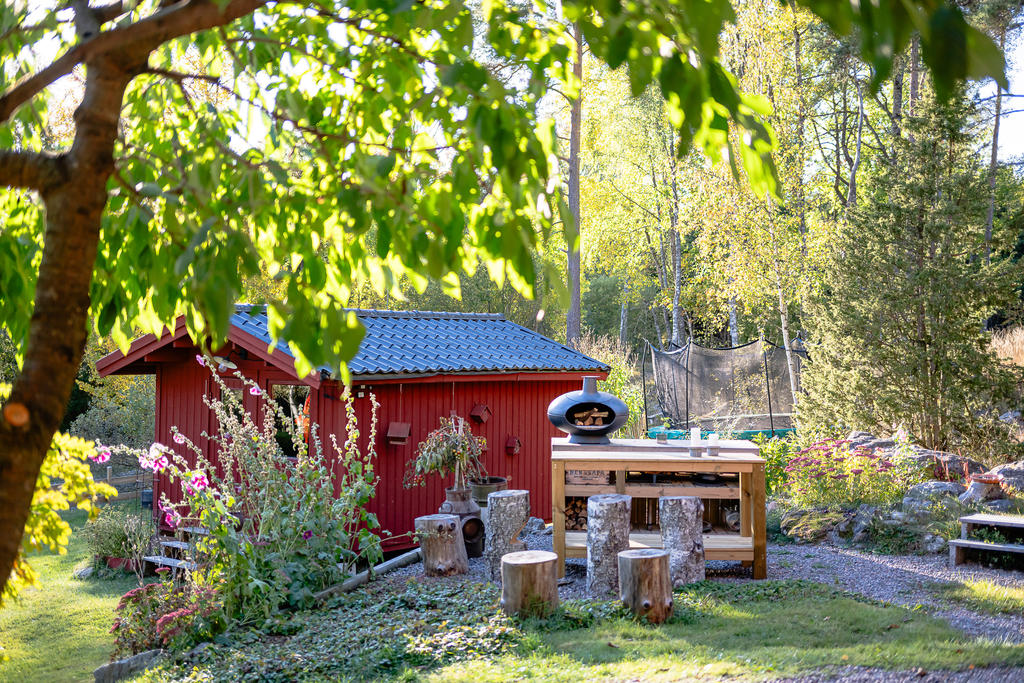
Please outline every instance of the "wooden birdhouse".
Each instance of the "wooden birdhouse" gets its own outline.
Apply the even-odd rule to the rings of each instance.
[[[482,424],[487,422],[492,413],[491,409],[485,404],[476,404],[470,414],[471,418],[477,422]]]

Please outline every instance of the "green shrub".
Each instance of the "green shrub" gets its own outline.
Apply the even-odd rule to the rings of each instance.
[[[755,436],[754,441],[760,448],[761,457],[765,459],[765,473],[766,495],[770,497],[783,491],[788,478],[786,469],[795,450],[793,442],[788,438],[773,437],[768,439],[762,432]]]
[[[219,618],[218,594],[209,587],[177,584],[169,579],[167,567],[158,570],[164,577],[162,581],[144,585],[130,591],[123,596],[115,609],[116,616],[111,631],[115,637],[114,658],[133,655],[150,649],[165,648],[176,650],[184,649],[209,638],[225,626]]]

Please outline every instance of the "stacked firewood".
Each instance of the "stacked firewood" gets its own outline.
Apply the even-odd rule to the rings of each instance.
[[[602,426],[606,423],[604,422],[609,416],[609,411],[594,407],[573,414],[575,424],[579,426]]]
[[[565,529],[571,531],[584,531],[587,527],[587,499],[583,497],[569,497],[566,503],[566,518]]]

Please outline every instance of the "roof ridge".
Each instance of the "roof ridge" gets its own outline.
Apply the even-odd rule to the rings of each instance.
[[[407,310],[365,309],[355,308],[346,308],[342,310],[353,312],[359,317],[370,318],[440,319],[453,320],[491,320],[496,321],[507,320],[501,313],[454,312]],[[235,308],[236,314],[266,314],[266,304],[236,303]]]
[[[471,320],[505,320],[504,315],[497,313],[455,312],[435,311],[401,310],[367,309],[352,308],[344,310],[354,312],[359,317],[396,318],[421,319],[447,319],[456,320],[460,319]]]

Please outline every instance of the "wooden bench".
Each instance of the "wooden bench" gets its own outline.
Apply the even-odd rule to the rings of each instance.
[[[1024,554],[1024,544],[1014,543],[995,543],[972,539],[971,535],[978,527],[992,527],[1024,530],[1024,516],[1006,515],[980,513],[959,518],[961,529],[961,538],[949,541],[950,555],[950,562],[952,566],[962,565],[966,560],[966,553],[967,549],[995,552]]]

